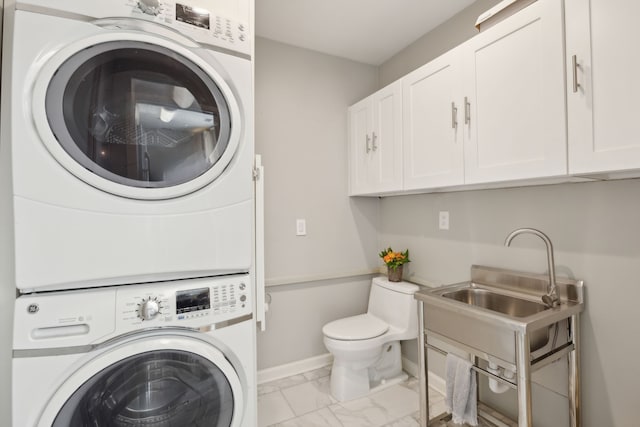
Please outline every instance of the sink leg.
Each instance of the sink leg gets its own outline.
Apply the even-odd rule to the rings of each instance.
[[[517,379],[518,411],[518,427],[532,427],[532,409],[531,386],[530,346],[528,333],[516,333],[516,357]]]
[[[569,355],[569,385],[570,427],[581,427],[582,423],[581,414],[580,372],[580,329],[579,314],[571,316],[570,322],[572,341],[574,345],[574,349]]]
[[[418,340],[418,351],[420,390],[420,427],[427,427],[429,420],[429,406],[428,397],[429,393],[428,386],[428,364],[426,346],[426,342],[424,323],[424,304],[420,302],[418,304],[418,323],[419,327]]]

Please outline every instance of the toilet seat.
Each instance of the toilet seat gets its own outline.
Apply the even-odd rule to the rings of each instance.
[[[377,337],[386,333],[389,329],[389,324],[367,313],[360,315],[354,316],[337,320],[329,323],[324,326],[322,331],[325,336],[332,339],[349,341],[360,340],[365,340]]]

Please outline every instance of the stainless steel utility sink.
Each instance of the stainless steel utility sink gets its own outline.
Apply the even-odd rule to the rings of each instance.
[[[547,293],[548,276],[513,271],[483,266],[471,266],[471,281],[416,292],[415,297],[424,304],[424,328],[429,334],[487,360],[491,358],[503,366],[515,369],[516,357],[516,336],[526,336],[532,358],[551,350],[552,327],[559,322],[564,326],[571,316],[583,310],[583,281],[557,278],[557,287],[561,303],[556,307],[547,307],[542,301],[542,296]],[[556,346],[562,346],[563,342],[557,341]]]
[[[448,298],[478,307],[520,318],[529,316],[546,310],[548,307],[543,304],[515,297],[492,292],[490,290],[479,288],[467,288],[442,294],[443,297]]]
[[[469,354],[473,370],[501,383],[516,389],[518,397],[518,426],[533,426],[531,389],[532,373],[567,356],[568,365],[570,425],[580,425],[580,392],[579,388],[580,356],[580,314],[584,309],[584,286],[583,281],[556,277],[555,282],[557,294],[551,300],[548,291],[551,276],[473,265],[470,281],[418,291],[414,297],[420,302],[419,309],[420,329],[419,340],[420,358],[421,411],[424,427],[429,422],[428,397],[427,350],[445,355],[449,353],[448,347],[452,346]],[[497,364],[516,373],[515,379],[507,379],[496,375],[485,368],[487,362]]]

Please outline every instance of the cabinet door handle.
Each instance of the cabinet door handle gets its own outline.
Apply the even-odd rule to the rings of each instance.
[[[366,153],[369,153],[371,150],[370,144],[371,140],[370,136],[367,133],[366,135]]]
[[[468,125],[470,122],[471,114],[470,107],[470,103],[467,97],[465,97],[464,100],[464,121],[465,125]]]
[[[372,147],[373,151],[376,151],[378,147],[376,143],[377,137],[376,133],[374,132],[372,132]]]
[[[457,121],[457,107],[456,107],[454,102],[452,102],[451,105],[452,112],[451,123],[451,127],[454,129],[456,129],[458,124]]]
[[[577,93],[579,88],[582,86],[578,83],[578,68],[580,68],[580,66],[578,63],[577,59],[577,55],[572,55],[572,63],[573,85],[573,93]]]

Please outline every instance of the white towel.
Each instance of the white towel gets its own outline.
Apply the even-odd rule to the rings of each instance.
[[[472,363],[453,354],[449,353],[446,358],[446,392],[445,403],[447,408],[447,412],[452,414],[452,421],[456,424],[461,424],[466,423],[472,426],[478,426],[477,415],[477,397],[476,376],[475,372],[471,369]]]

